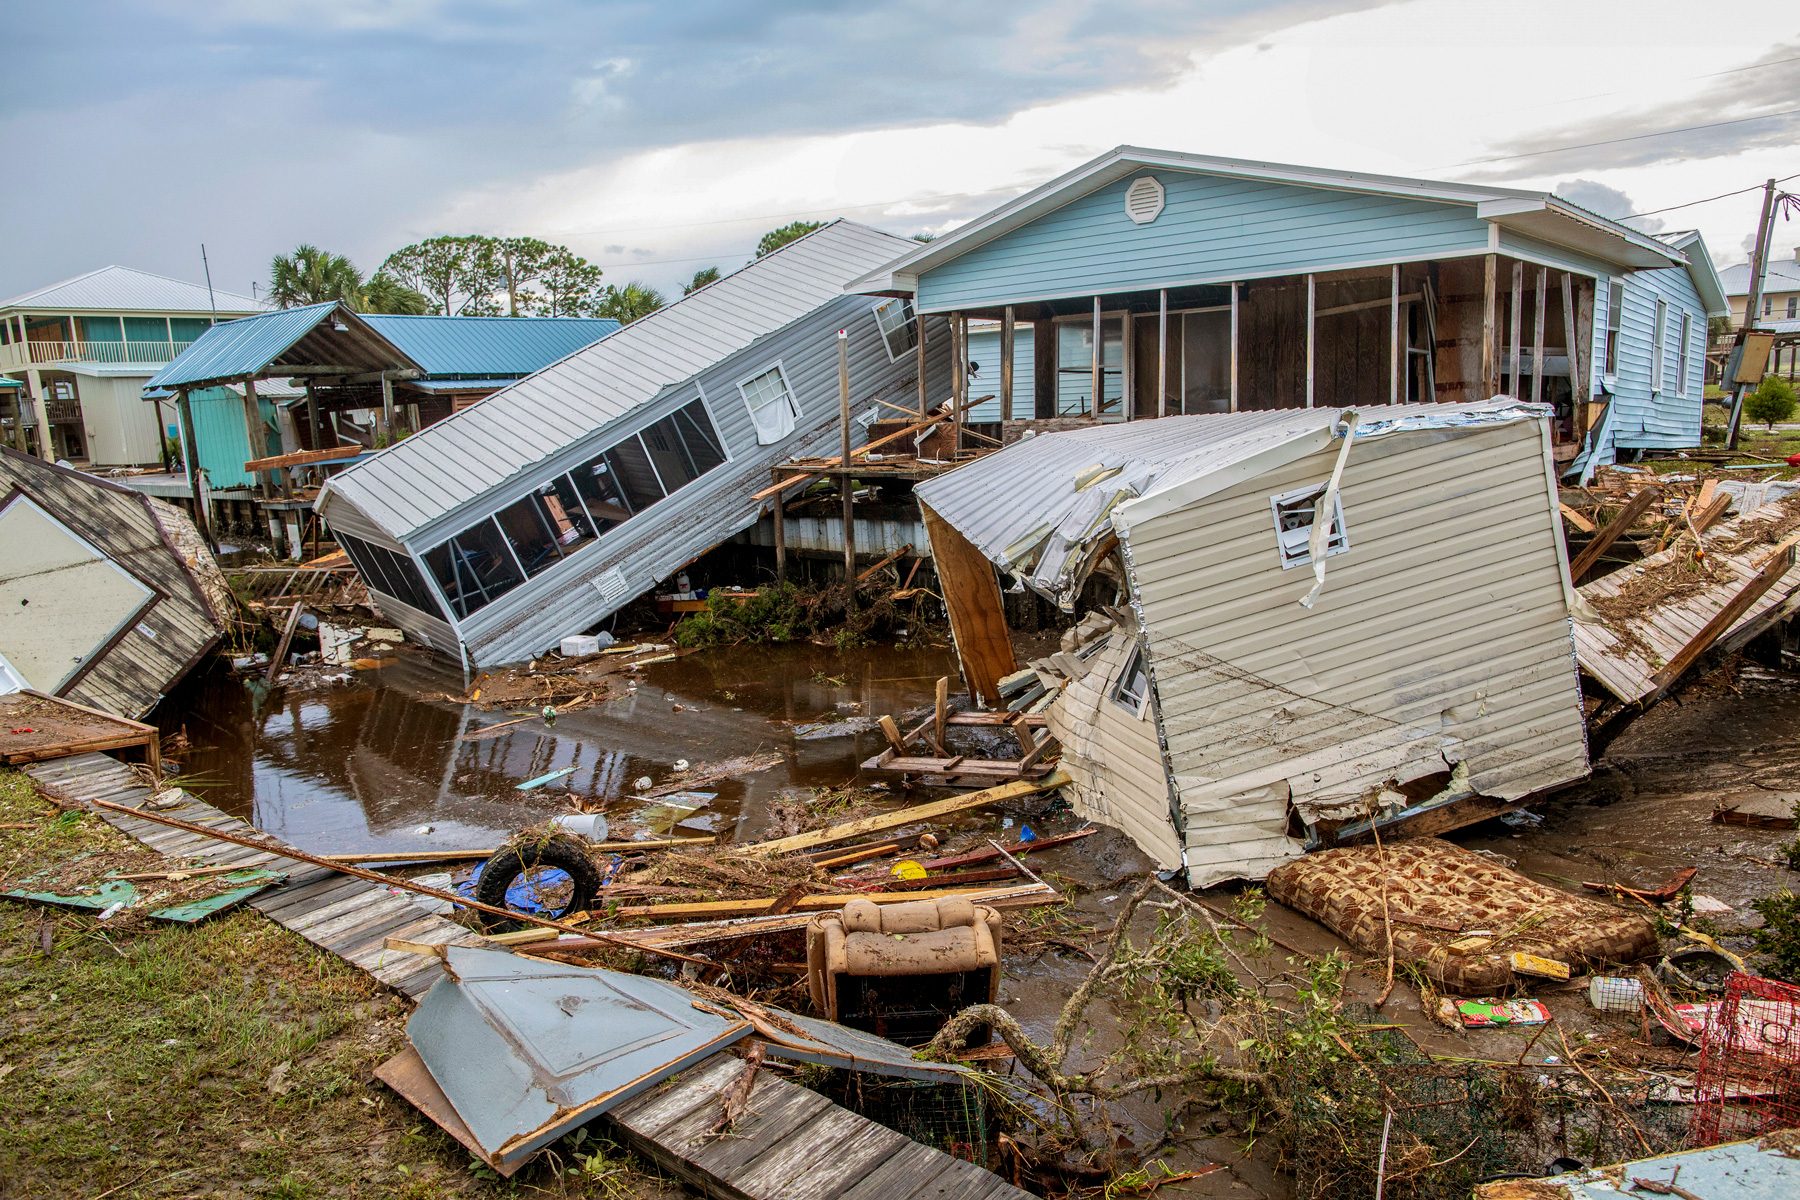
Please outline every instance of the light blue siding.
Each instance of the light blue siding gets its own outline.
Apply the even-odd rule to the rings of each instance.
[[[1166,196],[1164,211],[1153,222],[1139,227],[1125,214],[1124,195],[1136,175],[1104,187],[919,276],[920,308],[935,312],[1016,302],[1265,277],[1369,263],[1409,261],[1485,251],[1489,226],[1468,206],[1159,170]]]
[[[970,383],[970,395],[977,396],[992,394],[994,398],[970,408],[967,419],[972,422],[997,422],[1001,420],[1001,335],[998,329],[971,330],[968,343],[968,360],[980,364],[981,374]],[[1035,416],[1035,359],[1032,326],[1021,324],[1015,326],[1014,359],[1013,415],[1016,420]]]
[[[1636,272],[1625,276],[1618,359],[1615,372],[1613,436],[1618,449],[1676,449],[1700,445],[1706,318],[1703,305],[1686,267]],[[1653,389],[1656,311],[1659,300],[1667,304],[1666,331],[1662,341],[1662,389]],[[1681,356],[1681,319],[1684,312],[1689,317],[1685,379],[1678,379]],[[1597,312],[1597,328],[1604,337],[1604,312]]]
[[[242,468],[247,460],[268,456],[272,451],[267,441],[273,432],[274,408],[267,398],[259,397],[265,444],[251,454],[245,418],[244,398],[237,393],[222,387],[196,389],[190,393],[190,409],[193,419],[196,448],[210,488],[221,489],[255,486],[256,480]]]

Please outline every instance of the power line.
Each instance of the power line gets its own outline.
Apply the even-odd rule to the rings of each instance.
[[[1760,115],[1608,139],[1587,143],[1548,148],[1542,150],[1470,160],[1452,165],[1457,167],[1488,164],[1611,145],[1743,124],[1786,116],[1800,114],[1800,106]]]
[[[1695,206],[1726,198],[1763,189],[1764,184],[1754,184],[1743,188],[1698,200],[1676,204],[1653,210],[1631,214],[1619,219],[1624,220],[1650,216]],[[1800,173],[1776,180],[1777,183],[1784,183],[1800,177]]]

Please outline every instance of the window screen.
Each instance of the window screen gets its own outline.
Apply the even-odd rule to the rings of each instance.
[[[696,401],[647,428],[642,435],[642,440],[665,488],[672,493],[724,461],[722,452],[711,432],[711,426],[703,407]]]
[[[434,616],[440,616],[443,610],[410,556],[346,535],[334,533],[334,538],[349,556],[368,587],[408,606]]]
[[[641,511],[664,497],[665,493],[651,460],[638,438],[634,436],[616,445],[605,453],[605,457],[626,497],[633,512]]]
[[[1147,667],[1141,646],[1136,646],[1133,650],[1115,686],[1112,698],[1135,714],[1141,710],[1149,690],[1149,681]]]
[[[426,561],[458,616],[466,617],[518,585],[524,578],[495,520],[485,519],[425,554]]]
[[[740,382],[738,386],[753,419],[759,444],[772,444],[794,431],[799,409],[778,365]]]
[[[632,510],[619,481],[607,458],[604,454],[572,472],[571,478],[589,514],[596,523],[598,532],[603,533],[632,515]]]
[[[1317,503],[1326,488],[1324,484],[1270,497],[1281,564],[1284,569],[1310,564],[1310,541],[1313,530]],[[1348,546],[1340,493],[1334,500],[1332,527],[1326,546],[1326,557],[1347,551]]]
[[[903,298],[891,298],[878,302],[874,307],[874,313],[885,343],[890,361],[897,361],[904,355],[916,349],[918,342],[916,318],[911,302]]]
[[[528,576],[534,576],[561,559],[560,539],[553,530],[549,515],[540,496],[534,493],[519,499],[496,514],[496,519],[520,565]]]

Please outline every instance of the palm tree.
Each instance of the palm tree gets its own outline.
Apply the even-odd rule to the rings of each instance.
[[[597,309],[597,315],[617,319],[623,324],[628,324],[663,307],[664,300],[660,293],[645,285],[635,282],[629,282],[622,286],[607,286]]]
[[[689,283],[683,285],[683,295],[690,295],[701,288],[718,280],[721,276],[720,269],[716,266],[710,266],[697,271]]]
[[[432,304],[426,296],[384,272],[378,271],[361,287],[355,308],[360,312],[379,314],[422,315],[432,311]]]
[[[346,257],[323,251],[310,244],[302,244],[290,255],[275,257],[271,263],[270,299],[277,307],[288,308],[332,301],[341,301],[355,307],[363,282],[361,274]]]

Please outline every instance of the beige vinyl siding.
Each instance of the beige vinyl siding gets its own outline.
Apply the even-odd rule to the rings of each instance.
[[[1111,699],[1111,692],[1136,640],[1126,631],[1117,631],[1095,656],[1088,674],[1070,684],[1049,710],[1050,731],[1063,746],[1063,767],[1071,776],[1073,805],[1080,816],[1116,827],[1129,836],[1165,870],[1180,864],[1180,846],[1171,822],[1168,785],[1151,710],[1139,717]]]
[[[1537,423],[1520,422],[1482,429],[1400,432],[1352,446],[1341,489],[1350,550],[1327,559],[1327,583],[1312,611],[1297,604],[1313,582],[1310,566],[1281,569],[1268,497],[1327,480],[1335,460],[1335,445],[1167,514],[1135,523],[1121,513],[1137,605],[1147,630],[1164,734],[1181,800],[1192,882],[1240,875],[1293,850],[1284,835],[1287,791],[1305,814],[1342,816],[1368,790],[1468,765],[1472,786],[1485,795],[1513,797],[1585,774],[1586,752],[1554,515],[1555,496]]]

